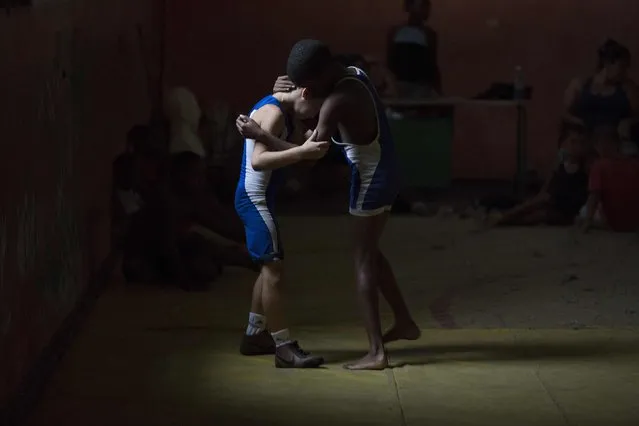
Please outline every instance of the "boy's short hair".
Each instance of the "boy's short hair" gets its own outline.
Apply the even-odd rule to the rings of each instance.
[[[599,47],[598,51],[599,67],[602,67],[607,64],[613,64],[621,61],[625,61],[629,62],[631,59],[631,54],[629,49],[624,45],[612,39],[608,39]]]
[[[333,62],[334,58],[328,46],[318,40],[308,39],[304,39],[297,42],[292,48],[289,55],[287,63],[287,74],[293,83],[298,86],[303,87],[311,80],[315,78]]]

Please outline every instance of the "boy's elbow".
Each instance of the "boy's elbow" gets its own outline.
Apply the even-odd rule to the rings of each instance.
[[[263,171],[265,167],[263,163],[263,162],[258,159],[252,159],[251,163],[251,167],[256,171]]]

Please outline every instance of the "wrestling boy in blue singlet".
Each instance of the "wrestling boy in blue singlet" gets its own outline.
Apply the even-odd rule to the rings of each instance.
[[[314,140],[330,140],[341,146],[351,167],[350,213],[354,218],[356,278],[358,295],[362,306],[369,342],[369,353],[360,360],[344,366],[353,370],[378,370],[388,367],[388,357],[385,350],[384,343],[402,339],[411,340],[419,339],[421,333],[411,316],[395,280],[390,264],[379,248],[379,241],[389,216],[390,209],[400,189],[399,169],[397,164],[394,145],[384,107],[369,79],[363,71],[354,67],[344,67],[333,56],[327,46],[316,40],[302,40],[295,44],[290,53],[287,66],[287,74],[297,88],[304,88],[310,97],[325,100],[320,110]],[[261,141],[267,146],[279,146],[283,141],[272,133],[265,131],[248,116],[239,116],[237,122],[238,130],[246,137]],[[378,290],[391,306],[395,317],[395,324],[386,334],[382,335],[379,311]]]
[[[281,139],[278,143],[268,146],[262,142],[249,137],[245,139],[240,176],[235,195],[235,208],[245,227],[247,246],[250,256],[262,267],[254,286],[249,323],[240,348],[241,353],[245,355],[275,354],[275,365],[279,368],[301,368],[318,367],[324,362],[322,358],[303,351],[291,337],[282,311],[280,291],[284,253],[274,212],[274,199],[278,185],[281,181],[281,168],[305,160],[319,159],[325,154],[330,142],[316,142],[310,139],[299,146],[287,141],[303,139],[298,119],[316,116],[321,105],[321,99],[308,99],[307,89],[297,89],[290,92],[266,96],[253,107],[251,117],[260,129],[269,134],[278,135]]]

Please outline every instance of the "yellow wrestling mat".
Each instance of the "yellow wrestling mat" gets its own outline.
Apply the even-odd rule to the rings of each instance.
[[[283,221],[284,241],[287,249],[289,302],[293,337],[300,340],[304,348],[327,356],[327,368],[312,370],[275,370],[272,357],[242,357],[237,350],[247,318],[253,274],[229,269],[210,293],[192,293],[142,286],[125,286],[117,279],[102,298],[54,376],[41,403],[28,424],[35,426],[293,425],[324,426],[353,425],[424,425],[549,426],[555,425],[632,426],[639,418],[639,334],[634,327],[603,328],[593,325],[580,329],[473,328],[462,322],[462,328],[444,329],[433,307],[439,306],[458,326],[478,302],[469,284],[482,283],[488,273],[509,277],[509,282],[538,274],[539,283],[547,283],[549,271],[561,270],[560,277],[570,272],[570,265],[560,266],[555,256],[546,255],[557,243],[555,234],[542,233],[533,249],[542,251],[544,258],[524,251],[532,244],[515,230],[465,239],[466,225],[437,223],[420,219],[393,219],[384,243],[401,285],[424,333],[420,341],[389,344],[392,368],[382,372],[351,372],[341,368],[343,362],[363,355],[367,343],[355,307],[346,218],[292,218]],[[521,286],[520,310],[536,300],[524,282]],[[545,285],[537,287],[540,301],[557,299]],[[596,236],[597,250],[617,244]],[[512,256],[501,263],[491,260],[495,253]],[[487,311],[502,309],[495,305],[480,306]],[[509,325],[515,323],[515,314],[503,321]],[[469,243],[486,249],[476,251]],[[508,244],[508,240],[519,241],[519,245]],[[485,291],[495,292],[489,284]]]

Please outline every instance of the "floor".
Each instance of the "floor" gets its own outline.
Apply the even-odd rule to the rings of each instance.
[[[457,425],[632,426],[639,418],[639,269],[636,265],[639,236],[598,233],[583,236],[570,229],[507,229],[476,233],[472,222],[455,219],[396,217],[391,220],[383,243],[410,306],[424,332],[421,340],[389,346],[393,368],[382,372],[350,372],[340,368],[343,362],[360,356],[367,346],[355,308],[348,235],[349,217],[285,217],[281,223],[287,254],[289,307],[293,334],[309,350],[324,354],[329,362],[325,370],[277,370],[271,357],[242,358],[237,347],[246,320],[253,274],[229,269],[209,293],[192,293],[142,286],[126,286],[117,279],[101,299],[87,324],[55,374],[41,403],[30,419],[30,426],[197,425]],[[388,311],[384,311],[385,324],[391,323]]]

